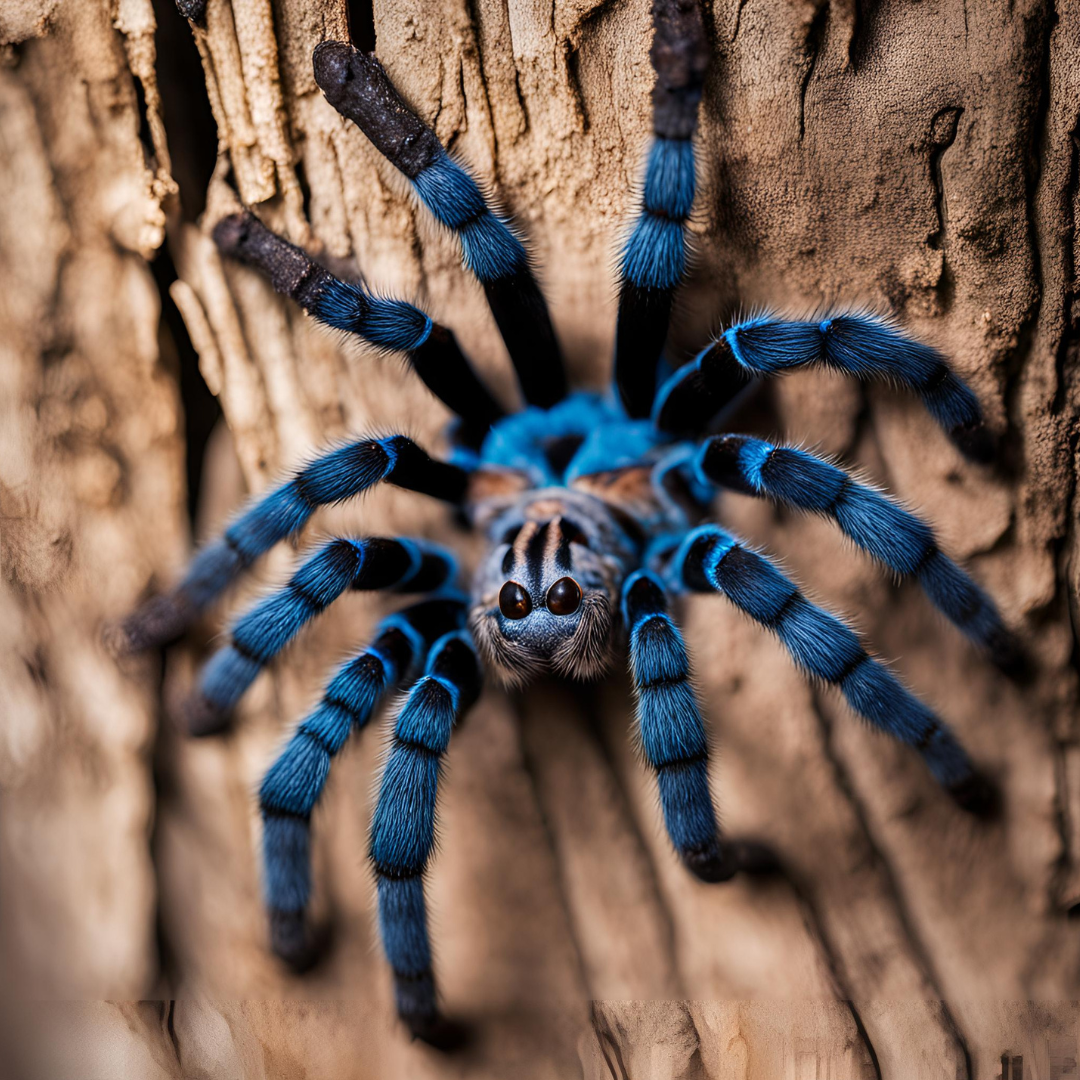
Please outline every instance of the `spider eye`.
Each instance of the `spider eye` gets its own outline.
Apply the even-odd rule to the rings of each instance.
[[[563,577],[554,583],[547,592],[546,603],[549,611],[558,616],[563,616],[571,614],[578,609],[582,598],[582,592],[577,582],[572,577]]]
[[[528,594],[522,586],[512,581],[507,581],[502,587],[499,594],[499,606],[502,614],[508,618],[517,620],[525,618],[532,611],[532,603]]]

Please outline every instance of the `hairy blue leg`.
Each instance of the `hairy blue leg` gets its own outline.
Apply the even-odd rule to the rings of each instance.
[[[251,608],[232,625],[229,644],[218,651],[203,669],[197,690],[185,705],[185,716],[190,734],[203,735],[219,731],[227,722],[233,708],[263,668],[294,638],[301,628],[347,590],[397,589],[424,593],[449,581],[456,569],[452,556],[438,548],[414,540],[374,538],[359,540],[338,538],[328,542],[298,568],[286,585]]]
[[[905,387],[918,394],[928,411],[967,457],[984,463],[992,460],[994,448],[974,393],[951,370],[939,351],[907,335],[888,319],[868,314],[842,314],[809,321],[789,321],[763,315],[736,324],[725,331],[713,348],[730,350],[735,360],[752,375],[769,375],[782,373],[798,367],[820,363],[862,380],[885,380]]]
[[[931,527],[884,494],[856,481],[840,468],[808,452],[743,435],[719,435],[705,442],[694,459],[698,479],[830,517],[857,546],[899,575],[915,577],[938,608],[1002,667],[1014,667],[1017,660],[1017,648],[990,598],[940,550]]]
[[[493,211],[472,175],[448,155],[434,132],[404,102],[376,57],[341,42],[324,41],[313,51],[315,80],[335,109],[358,126],[381,153],[411,181],[414,190],[436,219],[459,237],[466,266],[481,283],[512,360],[527,403],[547,408],[558,402],[567,392],[562,360],[545,302],[531,270],[525,246],[502,217]]]
[[[852,708],[875,726],[919,751],[934,777],[966,808],[980,813],[990,809],[991,796],[985,780],[976,773],[965,751],[945,724],[894,677],[885,666],[870,657],[855,633],[835,616],[808,601],[795,584],[771,562],[716,525],[699,527],[687,535],[672,563],[672,576],[681,587],[700,592],[717,591],[779,637],[797,665],[810,675],[839,688]]]
[[[329,326],[356,335],[377,348],[403,353],[426,386],[463,421],[467,436],[477,443],[491,426],[505,413],[483,384],[460,349],[452,332],[436,323],[422,311],[405,302],[374,295],[357,282],[343,282],[315,263],[301,250],[272,232],[248,210],[225,217],[214,227],[214,239],[221,251],[261,270],[278,290],[298,303],[314,317]]]
[[[637,571],[626,580],[622,595],[623,617],[630,634],[630,659],[642,753],[656,773],[665,823],[674,847],[689,869],[705,882],[729,879],[737,869],[721,846],[719,830],[709,790],[707,736],[690,679],[689,662],[681,634],[668,614],[666,594],[657,576],[647,571]]]
[[[302,530],[318,507],[353,498],[382,481],[460,505],[465,496],[469,473],[456,465],[434,460],[407,437],[396,435],[380,439],[363,439],[325,453],[296,472],[294,476],[255,501],[228,526],[221,539],[209,544],[196,555],[181,582],[171,593],[149,601],[122,623],[123,649],[135,651],[156,647],[176,639],[193,620],[245,569],[278,542]]]
[[[680,3],[676,0],[653,0],[654,35],[650,56],[656,75],[653,97],[653,140],[648,153],[641,210],[623,250],[620,268],[620,295],[616,334],[615,377],[621,399],[629,417],[648,418],[655,393],[658,364],[667,335],[674,293],[684,276],[686,260],[686,225],[695,198],[695,166],[693,140],[709,53],[700,11],[696,3]]]
[[[315,959],[304,923],[310,892],[310,816],[324,788],[333,757],[340,751],[352,730],[365,727],[381,698],[404,678],[438,636],[464,626],[465,606],[460,597],[424,600],[381,621],[371,644],[336,670],[317,706],[300,724],[262,780],[259,799],[263,821],[264,891],[274,953],[300,969]]]
[[[423,677],[414,685],[397,718],[372,824],[370,853],[376,874],[381,937],[393,973],[398,1012],[415,1035],[429,1039],[439,1027],[422,879],[434,841],[435,810],[441,758],[447,749],[453,725],[479,693],[480,671],[469,634],[461,630],[442,637],[431,649]]]

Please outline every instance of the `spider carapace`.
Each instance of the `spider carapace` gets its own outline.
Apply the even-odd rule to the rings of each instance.
[[[403,435],[358,439],[315,459],[243,510],[218,540],[202,549],[175,590],[149,602],[123,624],[128,648],[145,648],[172,640],[268,548],[302,530],[317,507],[353,498],[383,481],[456,506],[488,542],[468,596],[451,552],[426,540],[376,537],[332,539],[306,556],[290,580],[231,623],[227,641],[203,670],[185,713],[192,734],[219,732],[247,687],[301,629],[346,590],[387,590],[417,597],[380,623],[371,642],[338,669],[269,770],[261,787],[265,893],[274,950],[297,964],[309,952],[310,815],[324,787],[332,759],[387,695],[404,686],[374,812],[370,848],[384,949],[393,973],[398,1011],[414,1033],[436,1042],[441,1034],[422,880],[432,849],[440,763],[455,723],[479,694],[484,670],[518,684],[543,671],[571,678],[596,678],[628,650],[642,754],[656,775],[664,821],[674,847],[693,874],[712,882],[770,863],[762,848],[721,837],[709,789],[706,736],[671,598],[686,591],[717,592],[776,635],[805,674],[837,688],[855,712],[919,752],[936,779],[970,810],[987,806],[992,792],[946,725],[872,655],[845,622],[813,603],[772,561],[708,518],[717,490],[736,490],[830,518],[853,543],[893,573],[914,578],[945,616],[1002,667],[1016,663],[1016,650],[991,600],[939,547],[930,526],[889,497],[814,454],[747,435],[714,434],[717,419],[756,381],[803,366],[823,365],[861,380],[884,380],[917,396],[966,457],[986,465],[994,453],[976,399],[938,352],[906,335],[889,318],[850,312],[798,322],[764,314],[732,325],[688,364],[664,375],[663,353],[675,293],[683,278],[696,179],[694,137],[708,59],[707,39],[696,0],[654,0],[653,127],[636,220],[622,249],[613,392],[568,392],[556,336],[522,240],[397,92],[377,59],[342,43],[324,42],[313,52],[315,78],[330,103],[408,178],[421,204],[460,240],[465,268],[479,280],[511,356],[526,408],[509,416],[476,374],[452,333],[415,307],[337,279],[245,210],[219,220],[212,233],[222,253],[255,267],[315,318],[383,350],[402,352],[419,378],[454,413],[449,460],[436,460]]]

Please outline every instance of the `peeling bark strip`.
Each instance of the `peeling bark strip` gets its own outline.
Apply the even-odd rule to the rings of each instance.
[[[28,998],[179,996],[168,1005],[12,1005],[29,1074],[164,1077],[266,1074],[478,1076],[682,1078],[1066,1076],[1077,1052],[1080,946],[1059,908],[1080,896],[1080,741],[1075,670],[1080,550],[1076,505],[1080,321],[1075,278],[1080,167],[1080,9],[1046,0],[945,0],[932,4],[717,0],[705,6],[662,0],[662,26],[700,18],[701,37],[681,52],[656,36],[654,85],[649,1],[541,6],[497,0],[410,0],[374,6],[378,58],[425,125],[500,193],[528,240],[575,380],[606,385],[615,323],[612,254],[636,203],[641,151],[659,122],[681,131],[682,104],[702,90],[703,46],[716,56],[700,111],[694,279],[674,303],[671,360],[686,360],[743,308],[868,303],[941,349],[975,388],[1005,453],[992,468],[967,465],[908,400],[807,372],[772,388],[741,416],[739,429],[819,444],[919,508],[1021,634],[1037,671],[1029,687],[1009,686],[911,590],[894,588],[823,523],[790,518],[736,496],[723,503],[724,524],[766,546],[829,605],[846,608],[912,687],[939,708],[1002,784],[1004,820],[991,826],[961,820],[910,759],[865,732],[834,697],[807,689],[767,637],[717,604],[690,604],[685,633],[718,749],[713,779],[727,831],[768,842],[797,881],[708,887],[690,881],[661,836],[652,788],[630,745],[627,688],[604,684],[592,702],[539,693],[525,703],[525,726],[498,693],[486,695],[448,750],[441,848],[431,867],[431,916],[440,923],[446,1009],[479,1035],[461,1059],[422,1057],[392,1025],[391,986],[373,945],[374,894],[362,861],[381,746],[370,736],[342,754],[314,835],[312,916],[333,943],[326,964],[297,979],[270,959],[260,907],[253,792],[289,724],[317,699],[328,666],[366,636],[381,613],[362,601],[328,617],[255,687],[231,738],[193,747],[161,720],[163,704],[188,692],[199,640],[168,654],[163,690],[150,662],[117,667],[97,643],[101,627],[176,578],[189,550],[176,371],[149,263],[168,228],[177,300],[228,423],[210,443],[198,536],[326,440],[398,423],[432,446],[446,417],[408,368],[359,347],[345,348],[243,267],[220,258],[209,232],[240,200],[335,272],[417,302],[455,333],[504,401],[513,399],[512,372],[481,293],[463,276],[454,239],[430,227],[374,147],[321,97],[310,64],[316,44],[349,39],[345,0],[218,0],[153,6],[146,0],[33,0],[0,10],[0,393],[1,680],[10,701],[0,728],[0,967]],[[177,215],[170,170],[194,176],[177,116],[198,88],[168,79],[161,56],[195,41],[223,151],[199,227]],[[313,530],[439,536],[453,526],[407,493],[382,491]],[[286,580],[292,559],[281,551],[264,571],[267,584]]]

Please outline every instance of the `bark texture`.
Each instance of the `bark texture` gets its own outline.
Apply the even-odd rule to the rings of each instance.
[[[211,439],[194,537],[213,531],[241,498],[324,442],[352,431],[401,429],[436,448],[446,414],[398,363],[334,340],[247,271],[219,260],[208,230],[240,200],[333,266],[420,301],[454,331],[507,404],[514,400],[510,368],[478,287],[463,275],[455,245],[412,204],[401,181],[320,96],[310,70],[314,45],[349,34],[347,5],[337,0],[210,0],[196,23],[151,0],[18,0],[0,9],[0,540],[3,544],[0,766],[0,949],[19,998],[156,998],[165,1003],[17,1005],[10,1010],[28,1066],[52,1077],[484,1076],[621,1078],[1004,1077],[1002,1057],[1023,1056],[1026,1077],[1076,1075],[1080,940],[1066,914],[1080,899],[1080,747],[1075,666],[1080,547],[1075,498],[1080,400],[1075,256],[1080,155],[1080,5],[1069,0],[713,0],[705,15],[715,54],[703,107],[696,269],[676,317],[675,349],[687,354],[742,308],[872,304],[944,349],[977,391],[1004,446],[994,470],[967,466],[913,400],[818,373],[778,381],[743,422],[841,455],[923,511],[994,596],[1032,654],[1037,677],[1020,687],[995,674],[913,589],[888,582],[823,524],[730,495],[719,517],[778,554],[818,598],[846,610],[917,691],[936,704],[1005,792],[1003,820],[977,824],[954,810],[914,756],[863,729],[832,694],[806,685],[771,638],[713,598],[686,605],[687,637],[718,749],[712,778],[727,829],[775,844],[791,870],[783,881],[706,886],[689,880],[663,838],[652,786],[629,744],[629,690],[620,678],[588,690],[543,685],[519,701],[489,689],[451,744],[429,895],[445,1008],[474,1025],[474,1043],[453,1059],[408,1042],[393,1020],[389,976],[377,949],[372,885],[364,858],[381,735],[371,731],[341,756],[314,823],[316,907],[332,938],[326,961],[302,979],[286,974],[265,950],[253,789],[285,731],[313,700],[328,666],[365,636],[381,610],[369,596],[343,598],[252,691],[230,736],[191,743],[169,726],[169,703],[189,687],[200,642],[117,665],[101,643],[101,628],[178,574],[190,550],[177,356],[148,259],[165,242],[178,273],[169,290],[229,429]],[[597,387],[609,379],[615,308],[612,259],[632,207],[650,111],[649,10],[645,0],[375,0],[376,49],[405,97],[487,181],[532,241],[574,380]],[[449,516],[415,495],[381,490],[360,504],[322,513],[309,535],[340,530],[453,537]],[[205,92],[218,130],[218,167],[204,192],[184,117]],[[193,36],[205,81],[178,82],[168,60]],[[264,562],[260,581],[280,580],[294,554],[283,549]],[[372,31],[352,4],[354,36]]]

